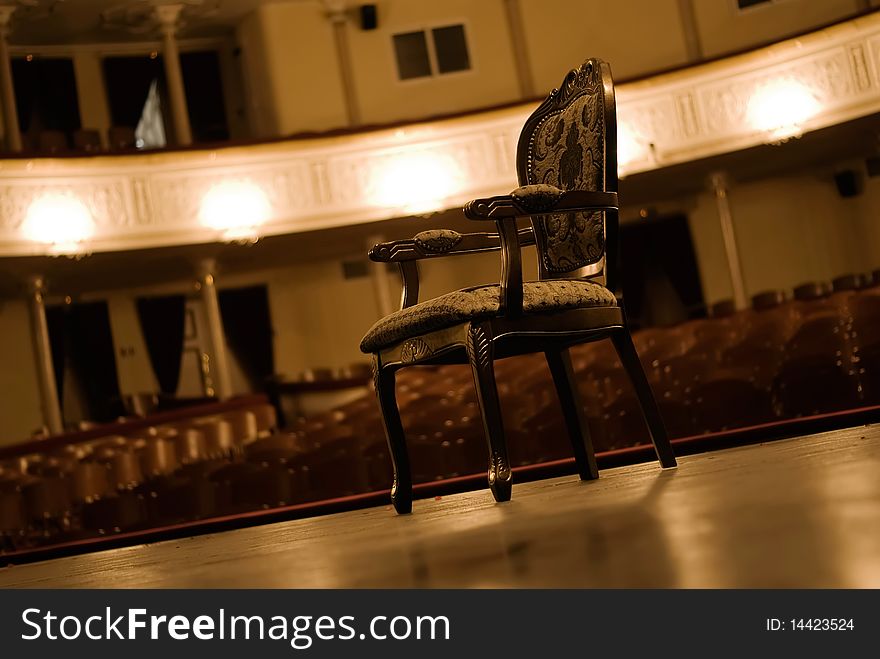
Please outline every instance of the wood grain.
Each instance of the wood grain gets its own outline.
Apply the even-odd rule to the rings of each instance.
[[[399,516],[388,506],[97,553],[0,570],[0,587],[749,587],[880,587],[880,426],[870,426],[685,457],[676,470],[659,470],[656,462],[602,471],[599,480],[582,482],[575,476],[517,485],[513,501],[496,505],[486,490],[415,502],[413,515]]]

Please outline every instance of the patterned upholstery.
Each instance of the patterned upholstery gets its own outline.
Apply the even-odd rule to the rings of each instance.
[[[425,253],[444,253],[454,248],[462,240],[462,235],[456,231],[445,229],[430,229],[419,233],[414,236],[414,240],[417,246]]]
[[[550,96],[546,103],[552,110],[546,114],[536,110],[537,123],[527,123],[521,138],[518,159],[525,164],[525,171],[520,171],[521,182],[529,185],[548,184],[565,191],[576,190],[604,191],[606,161],[604,92],[600,67],[592,61],[587,61],[579,68],[571,72],[559,90]],[[533,225],[540,244],[542,264],[548,273],[562,275],[599,262],[604,254],[604,218],[602,212],[587,213],[560,213],[533,217]],[[553,106],[561,108],[554,111]]]
[[[498,285],[490,285],[452,292],[393,313],[377,322],[367,333],[359,346],[364,353],[375,352],[406,339],[449,327],[466,321],[483,319],[498,316],[500,292]],[[549,313],[576,308],[608,306],[617,306],[616,298],[608,289],[594,282],[579,280],[546,280],[542,281],[525,282],[523,286],[523,310],[525,314]]]

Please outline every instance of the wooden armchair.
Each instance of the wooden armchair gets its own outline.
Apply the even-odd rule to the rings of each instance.
[[[610,337],[634,386],[662,467],[677,465],[654,398],[637,355],[626,322],[617,276],[618,213],[615,98],[609,65],[592,58],[568,74],[559,90],[554,90],[525,123],[517,148],[517,171],[521,186],[508,195],[470,201],[463,210],[469,220],[496,222],[497,233],[462,234],[444,229],[423,232],[408,240],[376,245],[368,254],[373,261],[398,263],[404,283],[401,309],[377,322],[361,341],[361,351],[372,354],[374,380],[394,468],[391,497],[398,514],[412,511],[411,475],[404,433],[395,396],[395,371],[416,364],[471,363],[489,451],[488,483],[497,502],[511,497],[512,472],[508,457],[493,365],[494,359],[543,350],[552,374],[581,479],[598,478],[594,454],[568,351],[569,346]],[[417,260],[483,252],[500,249],[502,261],[501,283],[459,290],[419,304]],[[523,282],[520,247],[535,244],[538,253],[539,281]],[[531,218],[531,229],[517,228],[519,217]]]

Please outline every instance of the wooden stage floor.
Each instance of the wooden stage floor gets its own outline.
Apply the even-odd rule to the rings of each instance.
[[[386,506],[0,569],[0,587],[192,587],[757,587],[803,587],[880,588],[880,428],[879,424],[680,458],[678,470],[661,471],[655,462],[606,470],[597,482],[581,483],[572,476],[514,486],[514,501],[496,506],[487,490],[416,502],[412,516],[398,517]]]

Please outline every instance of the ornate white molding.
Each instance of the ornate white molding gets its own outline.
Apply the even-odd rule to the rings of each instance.
[[[90,252],[218,241],[223,235],[199,222],[202,199],[217,182],[246,180],[263,190],[272,209],[268,220],[258,231],[262,235],[282,234],[376,220],[462,204],[473,197],[503,193],[515,186],[514,149],[521,125],[533,108],[532,104],[467,116],[351,135],[276,142],[206,151],[166,152],[84,158],[0,161],[0,256],[47,253],[47,247],[25,240],[22,229],[30,203],[44,193],[57,192],[76,196],[92,213],[96,232],[82,247]],[[880,111],[880,14],[874,14],[750,53],[617,87],[621,131],[622,173],[630,174],[780,140],[779,132],[754,123],[755,99],[768,90],[796,88],[800,114],[783,138]],[[786,97],[771,96],[783,106]]]

